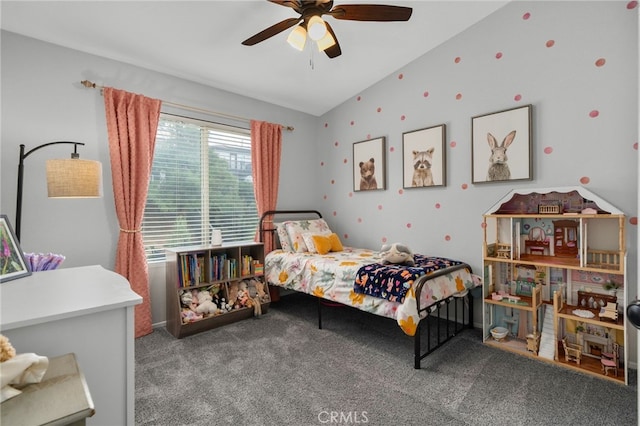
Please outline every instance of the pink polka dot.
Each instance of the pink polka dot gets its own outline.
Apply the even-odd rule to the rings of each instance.
[[[591,118],[595,118],[599,116],[599,111],[597,110],[594,110],[590,111],[589,115]]]
[[[331,182],[332,185],[335,184],[335,180],[332,179]]]
[[[343,233],[343,237],[346,239],[347,239],[349,238],[349,234],[345,233],[344,235]]]
[[[487,227],[487,223],[485,222],[481,223],[481,228],[485,229]]]
[[[545,147],[544,149],[544,153],[547,154],[551,154],[553,152],[553,148],[551,147]]]
[[[456,57],[454,60],[454,61],[456,64],[461,62],[461,58],[460,57]]]
[[[629,218],[629,223],[633,225],[637,225],[638,223],[638,218],[636,216]]]
[[[382,237],[381,240],[382,243],[386,243],[388,241],[386,237]]]
[[[429,96],[429,92],[427,91],[426,90],[423,94],[423,98],[424,96],[425,98]]]
[[[357,96],[356,100],[359,101],[361,101],[361,96]]]
[[[600,58],[595,61],[595,66],[600,67],[604,66],[606,62],[607,61],[603,58]]]
[[[390,152],[394,152],[395,151],[395,147],[391,146],[389,149]]]
[[[501,52],[497,52],[495,56],[497,60],[498,59],[501,59],[503,55],[503,53]]]
[[[321,164],[319,165],[324,166],[324,162],[323,161],[319,163]]]
[[[335,141],[334,144],[334,146],[337,146],[335,147],[339,146],[339,142],[337,141]]]
[[[449,241],[451,240],[451,236],[449,235],[445,235],[445,241]]]
[[[590,178],[585,176],[580,178],[580,183],[584,185],[589,184],[590,182]]]
[[[350,122],[351,127],[352,126],[356,123],[352,120],[351,122]]]
[[[440,209],[441,205],[440,203],[436,203],[435,206],[436,209]]]
[[[332,214],[333,216],[337,216],[337,211],[333,211]]]
[[[349,192],[348,197],[353,197],[353,193],[351,192]]]
[[[457,142],[455,141],[451,141],[450,143],[450,147],[453,148],[455,148],[457,146]]]
[[[524,20],[528,20],[531,16],[532,15],[528,12],[524,14],[522,18]]]
[[[328,123],[325,123],[324,126],[326,129],[328,127]]]
[[[378,210],[382,210],[383,208],[383,206],[381,205],[379,205],[377,206]]]
[[[406,117],[405,115],[401,115],[400,120],[403,121],[407,118]]]
[[[638,1],[628,1],[626,8],[630,10],[636,8],[638,5]]]
[[[638,142],[637,142],[633,144],[633,148],[634,150],[638,150]]]
[[[382,110],[382,108],[380,107],[379,108],[378,106],[377,111],[379,114]]]
[[[347,164],[348,163],[348,159],[346,158],[344,158],[343,161],[344,164]]]
[[[406,226],[407,228],[411,228],[412,226],[412,224],[411,223],[407,223]]]
[[[362,223],[362,218],[357,218],[357,222],[360,223]]]
[[[328,199],[328,196],[325,194],[323,197],[324,200]]]
[[[402,73],[401,72],[398,76],[398,80],[399,78],[400,80],[404,78],[402,77],[404,77]]]
[[[366,139],[371,139],[371,134],[367,134],[366,137]]]
[[[466,190],[468,187],[469,186],[465,183],[461,185],[461,189],[464,190]]]
[[[457,93],[455,98],[457,99],[455,100],[460,100],[462,98],[462,94],[461,93]]]
[[[398,192],[399,195],[403,195],[404,194],[404,190],[403,189],[399,189]]]
[[[517,94],[514,96],[514,100],[517,101],[521,101],[522,97],[520,94]]]
[[[554,46],[555,45],[555,41],[553,40],[548,40],[546,43],[546,47],[550,48]]]

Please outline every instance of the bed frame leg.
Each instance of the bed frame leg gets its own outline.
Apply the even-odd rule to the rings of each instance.
[[[421,359],[420,346],[421,344],[420,339],[421,331],[421,327],[420,323],[418,323],[414,337],[414,369],[420,369],[421,367]]]
[[[318,315],[318,328],[321,329],[322,329],[322,322],[321,305],[322,305],[321,300],[320,298],[315,298],[317,299]]]
[[[468,328],[470,329],[474,329],[473,320],[474,307],[473,309],[474,299],[472,294],[472,290],[469,290],[467,295],[468,297],[469,308],[468,309],[468,323],[469,321]],[[463,320],[464,322],[464,318],[463,316]]]

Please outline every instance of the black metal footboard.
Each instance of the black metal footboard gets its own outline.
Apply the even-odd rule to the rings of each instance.
[[[420,307],[420,294],[425,283],[432,279],[459,269],[467,269],[472,272],[471,266],[463,264],[421,277],[418,282],[414,284],[417,308],[420,318],[414,337],[414,369],[421,369],[421,360],[450,340],[466,328],[473,328],[473,298],[471,288],[464,296],[454,295],[423,308]],[[427,342],[425,353],[421,348],[421,336],[424,328]],[[451,310],[453,304],[453,318]],[[435,344],[431,344],[435,338]]]

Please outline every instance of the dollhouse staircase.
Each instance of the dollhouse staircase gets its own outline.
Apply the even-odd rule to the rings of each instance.
[[[553,313],[553,307],[548,305],[543,305],[544,313],[544,318],[542,326],[539,351],[538,352],[538,356],[546,359],[553,360],[554,358],[556,347],[556,339],[554,330]]]

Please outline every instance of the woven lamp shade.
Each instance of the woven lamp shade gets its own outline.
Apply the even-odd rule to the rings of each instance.
[[[102,167],[101,163],[97,161],[78,159],[55,159],[46,161],[48,197],[53,198],[79,198],[102,197]]]

